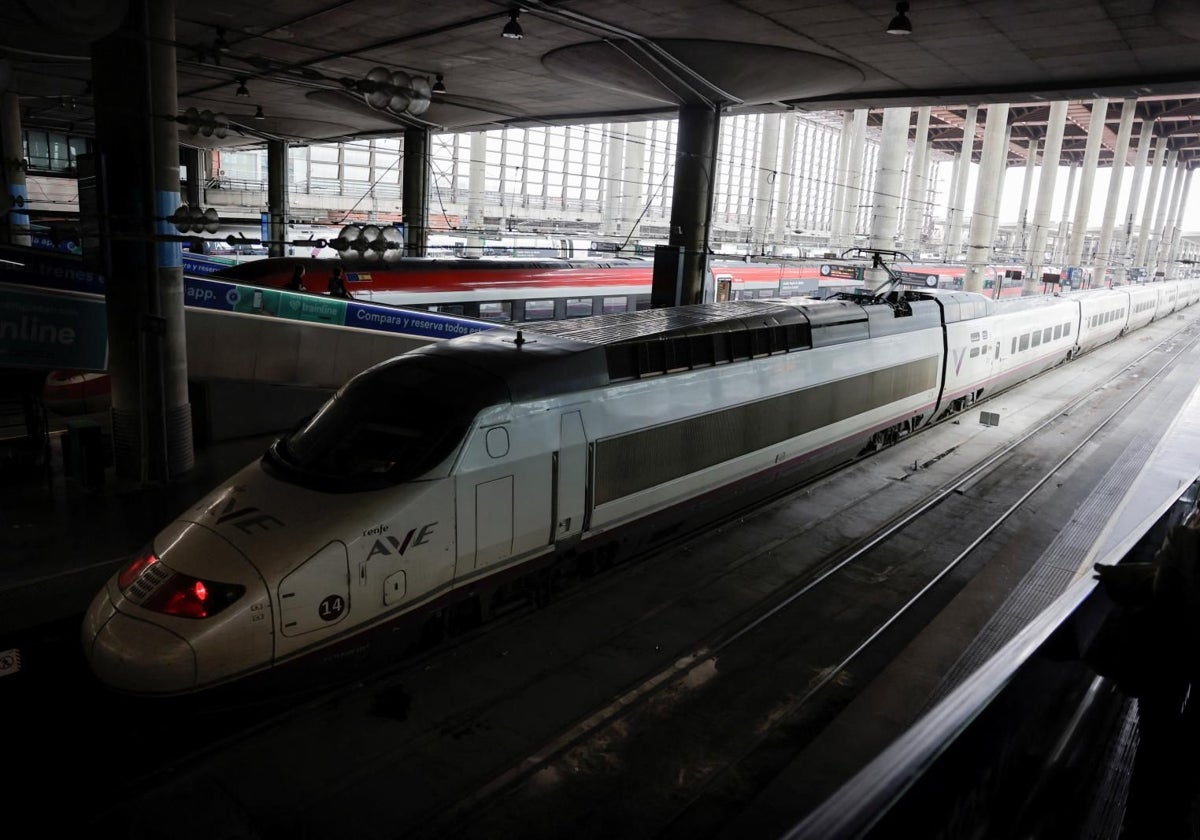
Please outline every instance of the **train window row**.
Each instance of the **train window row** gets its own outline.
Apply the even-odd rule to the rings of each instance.
[[[1092,316],[1089,320],[1089,326],[1093,328],[1124,317],[1125,313],[1124,308],[1121,308]]]
[[[1147,300],[1149,301],[1144,301],[1135,305],[1134,308],[1135,313],[1139,313],[1156,307],[1156,300]]]
[[[812,345],[811,326],[807,323],[769,325],[752,329],[678,336],[653,341],[610,345],[607,350],[610,381],[617,381],[705,367],[800,349],[809,349]]]
[[[1013,354],[1037,347],[1043,342],[1048,343],[1053,340],[1072,335],[1070,321],[1065,323],[1033,331],[1013,338],[1011,353]]]
[[[649,296],[621,296],[608,296],[512,301],[493,301],[478,303],[437,304],[422,308],[438,313],[502,323],[515,322],[556,320],[587,317],[598,314],[611,314],[642,310],[649,306]]]

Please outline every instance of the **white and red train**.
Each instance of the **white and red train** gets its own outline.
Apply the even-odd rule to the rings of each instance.
[[[352,378],[314,415],[165,528],[95,596],[82,625],[82,646],[93,673],[110,688],[143,695],[188,695],[223,687],[233,691],[291,676],[306,683],[349,662],[360,662],[419,627],[439,627],[457,615],[486,616],[509,595],[554,568],[575,569],[637,553],[947,417],[1028,378],[1200,300],[1200,280],[1006,300],[940,289],[892,291],[885,299],[742,300],[511,326],[429,345],[376,365]]]
[[[636,311],[650,307],[654,262],[645,259],[431,258],[368,263],[323,259],[284,257],[246,262],[211,276],[217,279],[252,285],[282,287],[290,280],[296,265],[305,265],[305,284],[310,291],[324,292],[334,267],[344,268],[347,287],[356,299],[491,321],[517,323]],[[822,298],[863,287],[862,281],[823,274],[818,264],[766,264],[732,260],[712,260],[704,279],[706,302],[806,295]]]

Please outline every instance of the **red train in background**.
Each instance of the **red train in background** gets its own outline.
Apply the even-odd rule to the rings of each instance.
[[[214,274],[212,278],[252,285],[282,287],[290,280],[297,265],[304,265],[306,289],[323,294],[335,266],[344,268],[347,287],[356,299],[502,322],[548,320],[649,309],[654,263],[647,259],[411,258],[389,262],[362,262],[300,257],[281,257],[246,262]],[[767,264],[733,260],[715,260],[709,264],[705,285],[706,296],[714,301],[806,295],[822,297],[863,287],[854,276],[826,276],[818,264]]]

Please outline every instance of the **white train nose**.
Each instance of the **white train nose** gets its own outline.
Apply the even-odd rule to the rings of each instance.
[[[117,612],[106,590],[97,595],[87,613],[83,631],[85,652],[92,671],[103,683],[117,690],[168,694],[193,690],[197,684],[197,665],[195,652],[187,640],[167,628]]]
[[[243,553],[204,526],[178,521],[159,534],[155,542],[162,554],[149,547],[109,580],[87,610],[82,628],[83,649],[91,670],[100,681],[117,690],[141,694],[167,695],[193,692],[257,670],[270,667],[274,658],[273,615],[270,599],[259,572]]]

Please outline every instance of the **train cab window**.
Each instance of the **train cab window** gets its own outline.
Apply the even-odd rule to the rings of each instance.
[[[480,304],[479,316],[481,320],[507,322],[512,320],[512,302],[504,301],[498,302],[488,302]]]
[[[1050,342],[1052,337],[1052,328],[1047,327],[1043,330],[1042,341],[1045,342]]]
[[[602,314],[613,314],[627,311],[627,297],[604,297],[602,304]]]
[[[1057,340],[1062,337],[1063,328],[1061,324],[1055,326],[1053,332],[1053,339]]]
[[[566,317],[570,318],[581,317],[586,317],[593,314],[593,299],[589,298],[568,298],[566,301]]]
[[[554,300],[548,299],[546,300],[530,300],[525,302],[525,321],[553,320],[555,316],[554,305]]]
[[[1042,336],[1041,331],[1034,331],[1031,336],[1031,347],[1037,347],[1041,344]]]
[[[499,380],[453,361],[422,356],[403,356],[353,377],[309,420],[270,446],[263,467],[282,480],[337,492],[354,492],[384,487],[418,478],[444,462],[462,441],[473,419],[483,407],[507,399],[507,390]]]
[[[1030,339],[1030,334],[1025,334],[1020,337],[1019,346],[1019,351],[1024,351],[1029,349]]]

